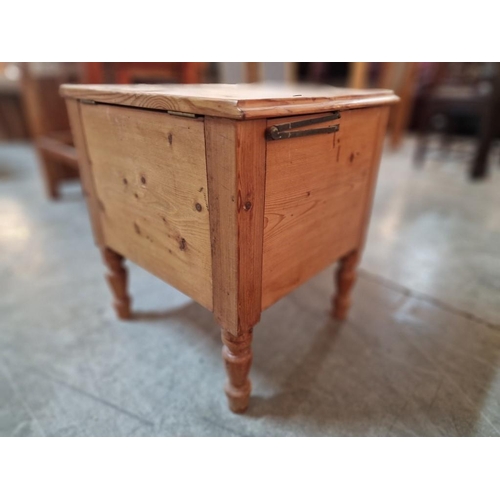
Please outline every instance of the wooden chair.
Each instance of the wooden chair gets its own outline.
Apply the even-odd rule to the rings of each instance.
[[[393,149],[397,149],[401,146],[404,135],[408,129],[411,115],[415,102],[415,97],[419,67],[419,63],[413,62],[399,62],[397,63],[389,62],[387,63],[381,63],[381,69],[377,83],[378,88],[390,88],[397,94],[400,99],[399,103],[391,108],[391,112],[389,120],[390,140],[390,144]]]
[[[59,86],[63,83],[78,81],[78,77],[73,71],[63,68],[48,70],[39,66],[37,71],[30,63],[23,63],[22,68],[22,90],[24,106],[27,119],[35,144],[47,195],[51,199],[57,199],[60,193],[59,188],[62,181],[79,177],[77,155],[73,142],[64,100],[59,96]]]
[[[444,148],[448,148],[454,138],[461,135],[472,136],[478,136],[485,114],[490,107],[491,95],[491,77],[488,73],[488,67],[482,63],[434,63],[427,82],[423,85],[417,100],[419,114],[417,118],[418,126],[418,141],[415,153],[415,163],[420,166],[425,160],[430,135],[436,132],[440,134],[441,143]]]

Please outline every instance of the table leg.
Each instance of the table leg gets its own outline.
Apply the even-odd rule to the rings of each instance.
[[[416,103],[421,105],[421,109],[417,127],[417,141],[414,156],[414,162],[416,166],[421,167],[423,166],[426,157],[428,146],[430,131],[430,120],[432,113],[432,106],[424,100]]]
[[[248,407],[251,390],[251,383],[248,377],[252,360],[252,352],[251,348],[252,336],[252,329],[242,334],[235,336],[223,328],[221,334],[223,344],[222,353],[228,378],[225,388],[225,392],[227,396],[230,409],[234,412],[241,413],[245,411]]]
[[[500,98],[500,64],[495,62],[496,75],[493,80],[493,89],[490,97],[486,100],[481,119],[480,132],[474,157],[470,170],[470,178],[475,180],[487,178],[488,172],[488,159],[493,139],[498,135],[499,126]]]
[[[337,292],[333,300],[332,316],[337,319],[344,320],[347,316],[348,311],[351,305],[351,291],[357,277],[356,269],[359,262],[360,255],[358,251],[354,251],[341,259],[339,267],[337,271],[336,279],[337,287]]]
[[[121,319],[129,319],[131,316],[130,304],[131,300],[127,292],[127,268],[123,265],[124,257],[109,248],[103,248],[102,253],[103,259],[108,271],[106,274],[106,279],[113,295],[114,300],[113,305],[117,315]]]
[[[38,153],[45,189],[47,195],[50,199],[54,200],[59,198],[59,171],[58,166],[55,161],[49,158],[41,152]]]

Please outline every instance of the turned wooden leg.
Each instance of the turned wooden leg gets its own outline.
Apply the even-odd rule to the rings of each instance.
[[[41,171],[45,189],[48,198],[53,200],[58,199],[60,195],[59,190],[59,172],[57,163],[52,160],[42,153],[39,153],[39,158]]]
[[[127,270],[123,263],[124,257],[109,248],[103,248],[102,253],[104,262],[107,267],[108,271],[106,274],[106,278],[113,295],[114,299],[113,305],[117,315],[121,319],[129,319],[131,316],[130,304],[131,300],[127,292]]]
[[[351,305],[351,291],[357,276],[356,270],[359,260],[359,252],[354,251],[341,259],[339,267],[336,275],[337,291],[334,297],[333,302],[332,316],[337,319],[344,320],[347,316],[348,311]]]
[[[222,353],[228,378],[225,388],[225,392],[227,396],[230,409],[234,412],[241,413],[247,409],[251,390],[251,383],[248,377],[251,365],[252,359],[251,343],[252,339],[252,329],[238,336],[233,335],[224,329],[222,329],[221,334],[223,344]]]

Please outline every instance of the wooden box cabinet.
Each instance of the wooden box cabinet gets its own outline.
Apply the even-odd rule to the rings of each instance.
[[[130,259],[212,311],[222,329],[223,355],[228,378],[225,390],[231,410],[239,413],[247,409],[251,388],[248,376],[252,358],[252,330],[262,311],[332,263],[340,259],[332,315],[339,319],[345,319],[367,228],[390,105],[398,100],[391,91],[338,89],[331,87],[277,87],[261,85],[62,85],[61,92],[66,99],[95,241],[101,249],[117,315],[124,320],[131,316],[124,259]]]

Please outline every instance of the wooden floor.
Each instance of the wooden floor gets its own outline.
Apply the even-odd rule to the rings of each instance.
[[[242,417],[229,413],[221,388],[224,382],[219,330],[210,313],[139,268],[130,265],[131,292],[137,316],[127,324],[114,319],[99,253],[93,246],[87,214],[78,184],[65,190],[59,203],[45,200],[33,150],[25,145],[0,145],[0,435],[184,435],[251,436],[436,435],[441,436],[500,435],[500,421],[500,172],[495,159],[490,180],[470,185],[466,178],[468,152],[465,147],[444,158],[432,152],[424,168],[418,171],[409,162],[415,144],[410,137],[398,153],[384,153],[372,222],[349,321],[341,325],[328,318],[333,269],[328,269],[264,312],[254,336],[253,395],[248,413]]]

